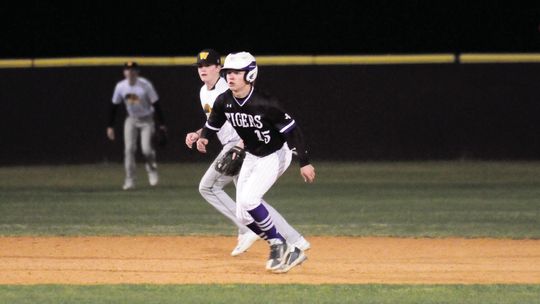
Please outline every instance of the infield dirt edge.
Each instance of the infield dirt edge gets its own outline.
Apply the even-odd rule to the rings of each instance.
[[[540,240],[483,239],[479,238],[402,238],[380,237],[309,237],[312,247],[307,253],[309,261],[285,274],[278,275],[264,271],[264,264],[268,253],[267,245],[262,241],[257,242],[249,251],[238,257],[231,257],[230,253],[236,242],[236,237],[208,236],[183,236],[179,237],[159,236],[129,236],[107,237],[0,237],[0,284],[213,284],[367,284],[371,283],[382,284],[540,284]]]

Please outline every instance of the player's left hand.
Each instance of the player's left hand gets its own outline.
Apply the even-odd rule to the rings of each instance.
[[[152,141],[153,139],[153,144],[157,147],[164,147],[167,145],[168,141],[168,135],[166,126],[162,125],[160,125],[157,130],[153,135]]]
[[[114,128],[110,127],[108,127],[106,131],[107,136],[109,140],[114,141],[115,139],[115,135]]]
[[[198,134],[195,132],[191,132],[186,135],[185,142],[186,146],[190,149],[192,149],[193,143],[195,143],[199,138],[199,134]]]
[[[301,166],[300,173],[302,177],[303,177],[305,182],[310,183],[314,182],[315,178],[315,168],[311,165],[307,165],[302,167]]]
[[[206,146],[208,143],[208,139],[204,138],[199,138],[197,141],[197,147],[198,151],[202,153],[206,153]]]

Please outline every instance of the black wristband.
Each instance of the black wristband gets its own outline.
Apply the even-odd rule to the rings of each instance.
[[[203,128],[199,137],[200,138],[208,138],[209,133],[210,133],[213,131],[207,128],[208,127],[203,127]]]
[[[299,159],[299,163],[300,167],[301,168],[310,164],[310,162],[308,158],[307,157],[305,158]]]

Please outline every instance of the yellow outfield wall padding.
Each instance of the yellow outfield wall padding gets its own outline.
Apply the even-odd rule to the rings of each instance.
[[[313,56],[309,55],[303,56],[296,55],[274,56],[256,56],[258,64],[267,66],[294,65],[353,65],[376,64],[429,64],[454,63],[456,58],[454,54],[428,54],[406,55],[363,55],[337,56]],[[31,67],[40,68],[69,67],[112,66],[120,66],[127,61],[135,61],[144,66],[185,66],[194,65],[196,61],[195,57],[189,56],[167,57],[151,57],[124,56],[120,57],[92,57],[70,58],[43,58],[14,60],[12,59],[0,60],[0,68],[27,68]]]
[[[459,61],[462,63],[529,63],[540,62],[540,53],[506,53],[494,54],[468,53],[464,53],[459,55]]]
[[[317,65],[326,65],[339,64],[343,65],[370,64],[419,64],[442,63],[455,63],[455,55],[451,54],[424,54],[422,55],[373,55],[351,56],[314,56],[314,63]]]
[[[27,68],[32,67],[32,60],[30,59],[7,59],[5,60],[0,60],[0,68]]]
[[[257,56],[256,59],[259,65],[315,65],[315,56],[294,56]]]
[[[404,64],[448,64],[456,62],[456,54],[425,54],[391,55],[352,55],[348,56],[336,55],[313,55],[256,56],[259,65],[272,66],[299,65],[365,65]],[[143,66],[185,66],[194,65],[196,60],[194,56],[162,57],[123,56],[119,57],[92,57],[70,58],[47,58],[25,59],[0,59],[0,68],[33,68],[76,67],[121,66],[127,61],[136,61]],[[465,53],[459,55],[459,63],[540,63],[540,53],[501,53],[497,54],[477,53]]]
[[[93,66],[121,66],[127,61],[136,61],[142,65],[161,66],[184,65],[188,63],[187,58],[179,57],[88,57],[86,58],[62,58],[40,59],[36,59],[32,62],[34,67],[70,67]],[[190,64],[194,61],[191,57]]]

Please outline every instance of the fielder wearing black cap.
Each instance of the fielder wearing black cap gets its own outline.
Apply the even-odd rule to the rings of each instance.
[[[221,55],[216,51],[212,49],[205,49],[198,53],[197,58],[196,65],[199,66],[221,65]]]
[[[129,62],[125,62],[124,67],[124,69],[129,69],[138,70],[139,68],[139,64],[138,66],[137,62],[133,61],[127,61]]]

